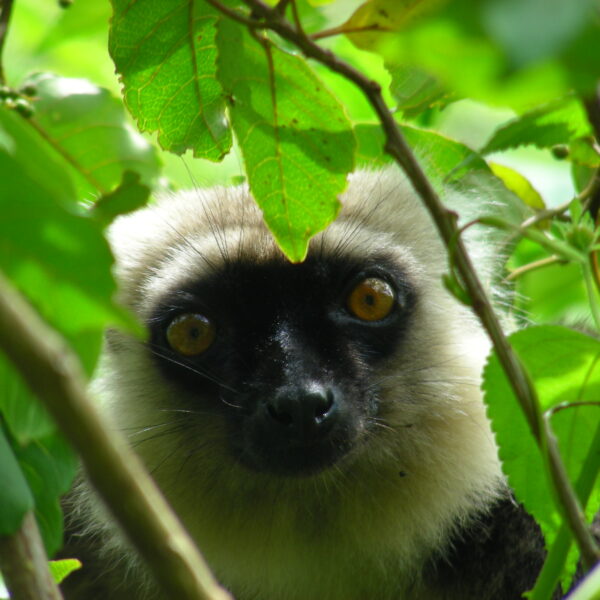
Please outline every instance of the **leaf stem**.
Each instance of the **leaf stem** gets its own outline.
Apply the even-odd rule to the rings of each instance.
[[[10,536],[0,537],[0,568],[11,597],[17,600],[62,600],[62,596],[50,573],[48,566],[48,560],[33,511],[29,511],[25,516],[19,530]]]
[[[80,363],[61,337],[50,328],[0,273],[0,348],[19,370],[23,378],[54,419],[62,432],[81,456],[88,477],[146,563],[168,598],[183,600],[230,600],[230,596],[219,587],[200,554],[137,457],[130,449],[121,435],[107,423],[87,394],[84,378]]]

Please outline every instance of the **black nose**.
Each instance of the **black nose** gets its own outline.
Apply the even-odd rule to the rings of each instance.
[[[330,387],[317,383],[312,383],[307,385],[295,386],[288,386],[281,388],[267,404],[267,411],[272,423],[280,429],[285,429],[287,434],[298,441],[307,441],[323,435],[329,431],[333,423],[336,411],[336,402],[334,390]]]

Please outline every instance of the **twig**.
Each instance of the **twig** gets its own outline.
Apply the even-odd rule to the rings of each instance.
[[[0,568],[7,588],[13,600],[62,600],[62,596],[49,571],[48,561],[38,527],[33,512],[29,511],[25,516],[19,530],[12,535],[0,538]]]
[[[0,274],[0,348],[19,370],[24,379],[57,423],[64,434],[81,456],[89,478],[149,567],[167,597],[182,600],[229,600],[230,596],[220,588],[191,540],[134,453],[129,448],[120,434],[107,424],[88,397],[80,364],[59,335],[49,327]]]
[[[8,27],[13,5],[13,0],[0,0],[0,84],[2,85],[6,84],[3,62],[3,51],[8,31]]]
[[[543,444],[543,431],[536,392],[522,364],[507,341],[497,318],[472,265],[461,238],[457,236],[456,216],[450,211],[446,210],[418,163],[383,99],[380,86],[340,59],[330,51],[321,47],[300,30],[294,27],[278,13],[260,0],[243,0],[252,13],[263,20],[263,26],[275,32],[283,38],[297,46],[304,54],[343,76],[354,83],[365,95],[380,119],[386,138],[385,149],[402,168],[431,215],[444,242],[448,248],[455,237],[454,262],[463,284],[472,300],[472,306],[492,341],[499,359],[528,421],[531,430],[539,445]],[[554,464],[561,457],[548,452],[547,459],[551,464],[550,471],[555,472]],[[217,0],[207,0],[219,10],[224,8]],[[587,548],[586,541],[577,538],[583,553]],[[594,549],[593,560],[598,558],[598,550]],[[575,514],[572,519],[579,519],[581,515]]]
[[[342,25],[314,33],[309,37],[314,41],[343,34],[360,33],[372,31],[387,32],[392,31],[389,29],[381,26],[376,23],[375,24],[364,26],[349,27]]]
[[[507,281],[512,281],[520,277],[526,273],[548,266],[558,263],[565,263],[564,259],[557,256],[551,256],[546,258],[535,261],[514,269],[510,273],[505,279]]]

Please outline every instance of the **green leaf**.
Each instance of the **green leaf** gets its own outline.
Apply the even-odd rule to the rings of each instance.
[[[362,49],[376,49],[381,42],[381,32],[397,32],[407,27],[411,22],[425,14],[432,11],[441,4],[441,0],[368,0],[357,8],[349,19],[341,27],[355,33],[347,34],[356,46]],[[365,31],[353,32],[360,29]]]
[[[354,128],[354,131],[357,142],[356,160],[359,167],[379,168],[389,164],[393,159],[388,153],[384,151],[385,137],[381,125],[374,123],[357,123]]]
[[[600,51],[600,30],[596,19],[590,18],[581,23],[578,7],[563,9],[577,17],[569,22],[551,24],[549,20],[554,18],[552,11],[546,9],[543,0],[511,0],[508,4],[502,0],[453,0],[444,4],[442,9],[414,22],[399,33],[389,33],[384,36],[379,32],[359,33],[354,35],[374,40],[368,47],[382,55],[387,64],[406,65],[419,68],[436,78],[458,97],[468,97],[501,106],[509,106],[521,111],[563,95],[574,89],[585,95],[593,91],[593,82],[600,78],[600,66],[596,59]],[[537,35],[538,25],[536,21],[521,18],[520,11],[506,8],[516,3],[523,4],[525,10],[533,4],[536,12],[546,10],[546,15],[539,30],[548,27],[549,43],[538,47],[531,43],[531,35]],[[509,32],[528,32],[517,40],[500,39],[500,34],[490,36],[490,19],[496,22],[496,29]],[[488,15],[496,3],[501,5],[502,23],[500,28],[500,17]],[[520,63],[514,61],[517,51],[530,52]],[[562,4],[589,4],[592,0]],[[533,53],[537,53],[537,59],[533,60]]]
[[[139,174],[128,171],[124,171],[121,184],[115,190],[96,201],[90,213],[92,217],[96,219],[105,226],[111,223],[118,215],[128,213],[144,206],[148,199],[151,190],[146,186],[141,184]]]
[[[578,138],[571,141],[569,147],[569,158],[572,162],[594,169],[600,167],[600,154],[597,143],[592,136],[586,136],[588,137]]]
[[[26,386],[20,376],[13,367],[4,357],[0,355],[0,412],[13,438],[21,445],[25,445],[33,439],[51,434],[55,431],[55,425],[35,397]]]
[[[60,547],[62,543],[63,521],[62,513],[58,498],[69,490],[78,467],[78,460],[69,446],[60,435],[54,434],[34,441],[23,447],[15,446],[14,451],[26,480],[35,500],[35,512],[40,532],[48,554],[53,555]]]
[[[0,423],[0,481],[2,481],[2,492],[0,496],[0,536],[11,535],[18,530],[26,513],[34,507],[34,499],[27,483]]]
[[[541,525],[548,545],[552,545],[561,522],[557,509],[549,500],[554,495],[548,479],[544,461],[517,400],[495,354],[491,354],[484,372],[484,391],[488,411],[500,450],[500,457],[510,485],[518,498]],[[566,403],[597,402],[600,392],[600,341],[567,328],[555,326],[540,326],[526,329],[513,334],[509,340],[526,368],[536,387],[542,412]],[[580,490],[586,477],[593,482],[597,475],[598,463],[594,460],[592,466],[596,473],[584,473],[583,468],[592,444],[600,429],[600,410],[595,406],[580,405],[558,412],[552,420],[552,428],[559,441],[559,447],[571,481],[579,483]],[[597,485],[590,498],[589,489],[580,498],[584,506],[588,505],[593,514],[600,502],[600,490]]]
[[[264,215],[266,223],[284,252],[292,261],[301,261],[305,256],[309,239],[333,220],[339,211],[338,196],[346,187],[346,174],[352,170],[355,145],[353,132],[340,104],[325,88],[303,59],[277,49],[267,39],[260,43],[237,24],[222,21],[217,39],[219,50],[219,78],[230,99],[230,113],[233,127],[243,155],[251,190]]]
[[[435,78],[421,69],[405,65],[392,65],[387,65],[392,79],[390,90],[397,103],[397,109],[403,111],[405,117],[410,118],[437,104],[441,104],[444,97],[447,93],[446,88]]]
[[[61,560],[49,561],[49,565],[50,571],[55,583],[59,584],[70,574],[74,571],[80,569],[82,565],[81,561],[77,559],[63,559]]]
[[[30,121],[42,134],[47,141],[79,176],[78,181],[79,185],[78,196],[71,198],[74,202],[99,191],[106,193],[119,184],[124,170],[133,170],[139,173],[144,182],[152,186],[159,174],[159,163],[155,149],[127,123],[122,104],[105,89],[100,88],[83,79],[64,78],[45,73],[33,76],[24,83],[36,88],[35,115]]]
[[[195,156],[215,160],[221,160],[231,147],[231,134],[225,116],[225,104],[223,92],[216,78],[216,66],[215,25],[218,13],[204,2],[149,0],[138,2],[131,0],[112,0],[114,13],[109,34],[109,50],[124,87],[125,102],[142,131],[157,131],[161,147],[179,155],[192,148]]]
[[[90,373],[99,352],[103,328],[109,323],[131,328],[132,319],[122,308],[114,306],[112,301],[116,285],[110,270],[113,260],[108,244],[103,236],[101,226],[90,218],[65,209],[49,192],[30,177],[21,164],[0,150],[0,267],[20,290],[24,292],[44,317],[64,335],[79,353],[86,371]]]
[[[45,188],[55,197],[64,204],[73,203],[77,198],[75,183],[69,169],[65,168],[64,162],[61,158],[31,126],[29,122],[21,117],[14,111],[8,110],[6,106],[0,104],[0,150],[13,157],[27,173],[28,177],[36,181]]]
[[[498,129],[480,152],[484,154],[505,150],[523,145],[534,145],[540,148],[548,148],[558,144],[567,144],[572,140],[588,134],[590,130],[585,111],[578,99],[570,97],[556,100],[528,112],[510,121]]]
[[[544,202],[539,193],[523,175],[509,167],[495,163],[490,163],[490,167],[493,173],[502,180],[506,187],[514,193],[528,206],[537,210],[546,208]]]

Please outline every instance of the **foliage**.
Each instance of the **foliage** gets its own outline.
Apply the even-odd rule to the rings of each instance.
[[[388,164],[385,136],[373,108],[345,77],[305,59],[289,40],[264,30],[245,2],[225,1],[220,5],[238,19],[234,21],[208,1],[112,0],[112,21],[108,4],[78,2],[63,12],[40,0],[16,0],[3,61],[0,94],[0,268],[76,350],[89,375],[97,361],[103,329],[108,325],[135,327],[113,300],[112,258],[103,231],[118,214],[132,210],[160,190],[217,181],[227,185],[239,181],[242,160],[246,179],[278,243],[292,261],[303,260],[309,239],[335,218],[348,171]],[[593,333],[600,327],[597,213],[600,197],[599,99],[600,11],[599,1],[521,0],[369,0],[365,2],[299,2],[280,2],[288,18],[300,20],[306,33],[380,85],[405,138],[441,199],[467,188],[472,198],[496,198],[502,202],[477,209],[491,236],[509,240],[513,253],[507,264],[516,293],[510,307],[514,321],[576,323]],[[599,369],[600,344],[594,337],[553,326],[534,326],[510,337],[537,389],[540,419],[549,418],[571,481],[589,517],[598,507]],[[59,545],[62,524],[57,499],[67,489],[75,471],[74,458],[54,427],[6,360],[0,361],[0,478],[12,493],[0,495],[0,536],[17,528],[26,510],[34,506],[47,548],[52,553]],[[517,495],[543,526],[549,546],[549,562],[532,597],[546,599],[564,570],[571,541],[548,471],[546,457],[513,395],[509,384],[494,355],[484,373],[486,398],[508,477]],[[540,187],[548,180],[569,191],[558,195]],[[455,141],[444,134],[450,129],[462,131]],[[110,52],[120,82],[111,74]],[[541,163],[542,177],[529,181]],[[144,137],[130,123],[133,117]]]

